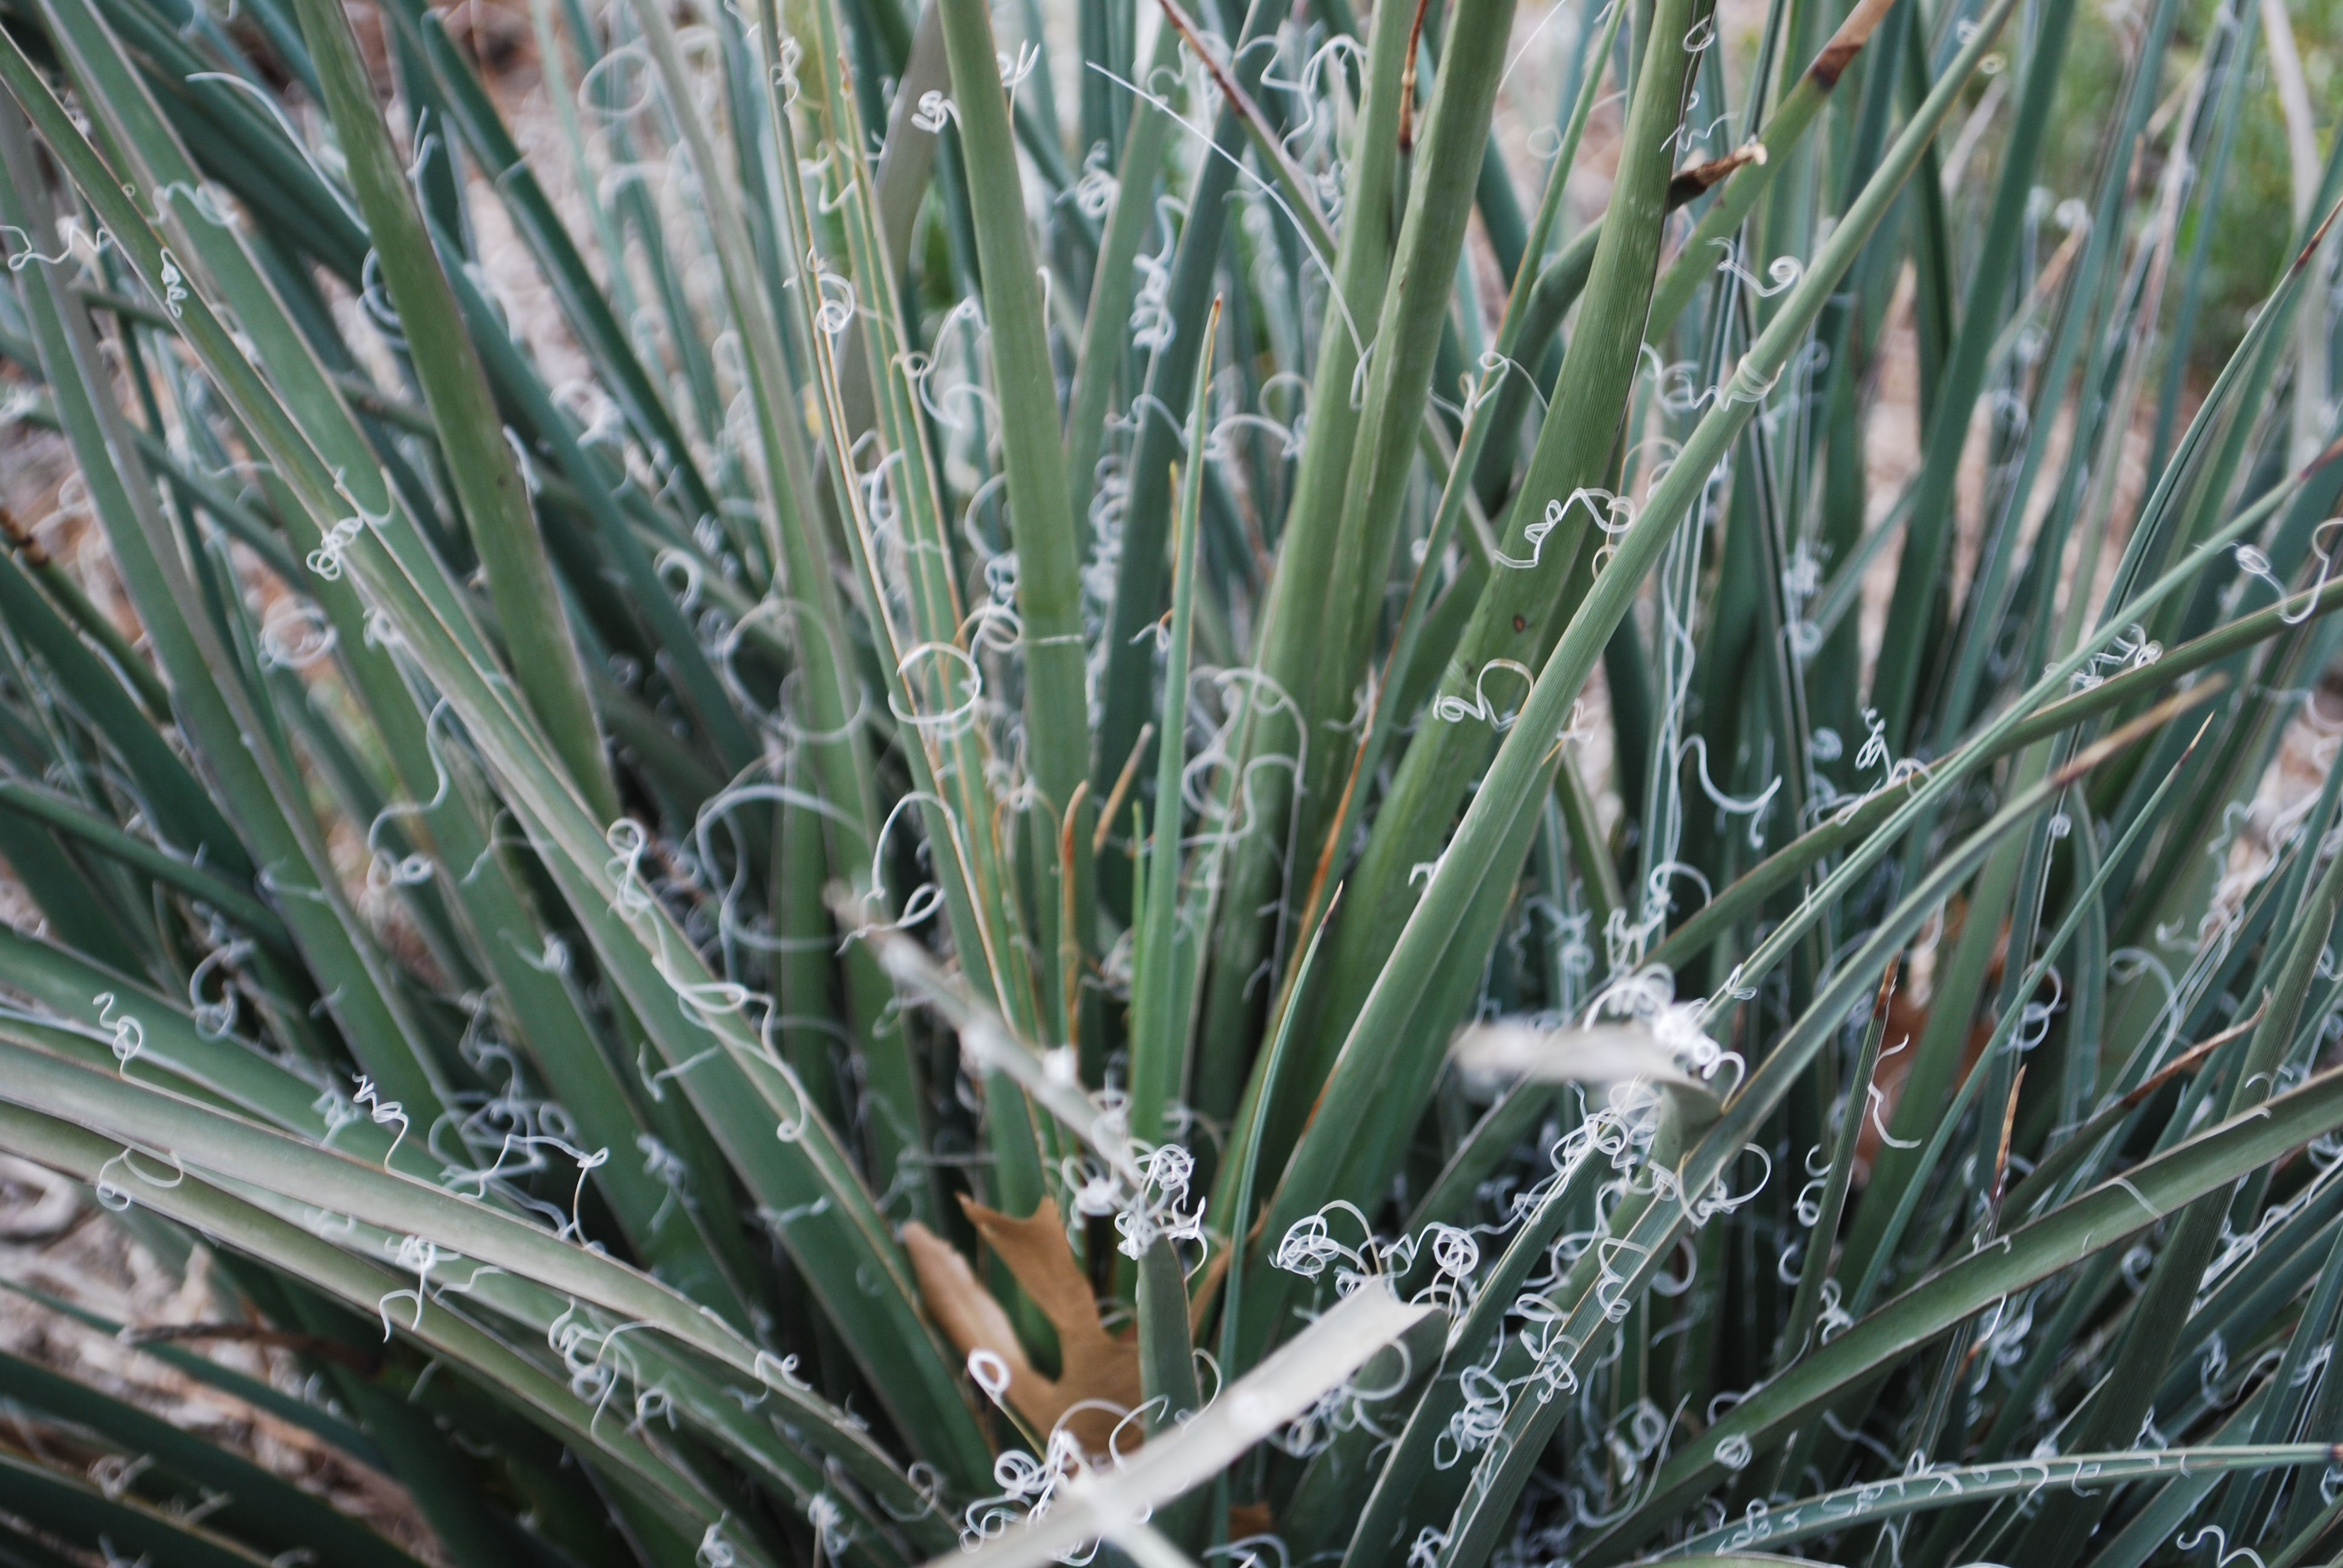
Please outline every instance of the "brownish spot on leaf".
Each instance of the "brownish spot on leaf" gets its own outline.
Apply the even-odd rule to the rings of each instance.
[[[1810,75],[1825,89],[1833,87],[1862,46],[1861,42],[1833,41],[1819,54],[1810,68]]]
[[[1767,155],[1762,143],[1752,141],[1719,157],[1684,168],[1672,176],[1667,195],[1667,204],[1671,208],[1684,205],[1703,192],[1720,183],[1737,169],[1750,163],[1765,164]]]
[[[1051,1432],[1061,1421],[1089,1453],[1103,1453],[1111,1442],[1125,1451],[1141,1442],[1137,1422],[1116,1434],[1117,1423],[1143,1398],[1136,1343],[1110,1334],[1102,1324],[1091,1290],[1073,1255],[1054,1201],[1046,1198],[1031,1217],[1019,1220],[961,1198],[962,1207],[978,1231],[1051,1325],[1059,1339],[1061,1376],[1051,1380],[1034,1368],[1003,1309],[956,1249],[915,1221],[900,1232],[929,1312],[963,1357],[980,1350],[997,1358],[1009,1374],[1003,1398],[1019,1417],[1041,1433]]]
[[[5,534],[10,547],[24,556],[27,566],[36,568],[46,565],[50,558],[45,549],[29,529],[23,526],[9,508],[0,505],[0,534]]]
[[[1808,73],[1825,91],[1832,90],[1892,5],[1892,0],[1859,0],[1811,65]]]
[[[1227,1513],[1227,1533],[1232,1542],[1243,1540],[1250,1537],[1272,1533],[1274,1527],[1274,1519],[1270,1506],[1265,1503],[1232,1504]]]

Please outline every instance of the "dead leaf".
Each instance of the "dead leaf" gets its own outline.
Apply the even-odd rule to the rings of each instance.
[[[1062,1421],[1088,1452],[1103,1454],[1111,1442],[1126,1451],[1141,1441],[1137,1422],[1115,1435],[1116,1425],[1143,1399],[1137,1346],[1105,1331],[1090,1285],[1072,1254],[1054,1200],[1045,1199],[1031,1217],[1019,1220],[961,1198],[970,1221],[1056,1331],[1061,1352],[1061,1376],[1049,1380],[1032,1365],[1001,1306],[956,1249],[915,1221],[903,1227],[902,1236],[930,1313],[963,1357],[980,1350],[997,1358],[1009,1373],[1004,1400],[1031,1427],[1046,1434]]]
[[[1227,1533],[1232,1542],[1272,1534],[1274,1531],[1275,1522],[1270,1506],[1265,1503],[1231,1504],[1227,1513]]]
[[[1927,1030],[1931,1008],[1901,990],[1891,997],[1882,1050],[1872,1079],[1877,1099],[1865,1092],[1854,1160],[1851,1182],[1857,1191],[1865,1188],[1884,1141],[1885,1131],[1893,1122],[1916,1058],[1916,1047]],[[1963,1044],[1960,1065],[1952,1081],[1956,1086],[1975,1066],[1993,1034],[1994,1021],[1988,1014],[1976,1021]],[[2006,957],[2009,924],[2005,920],[1981,989],[1991,991],[2000,984]],[[1961,910],[1949,917],[1941,940],[1947,944],[1959,933]]]

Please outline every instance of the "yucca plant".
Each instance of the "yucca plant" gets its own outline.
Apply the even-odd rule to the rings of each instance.
[[[79,480],[0,560],[0,846],[27,923],[0,934],[0,1149],[63,1172],[161,1258],[216,1257],[216,1316],[166,1328],[174,1367],[400,1483],[455,1566],[1130,1560],[1416,1568],[1822,1556],[1853,1565],[2298,1563],[2343,1548],[2343,1131],[2341,769],[2315,693],[2338,650],[2336,152],[2281,0],[1865,0],[1438,2],[967,0],[534,1],[528,22],[396,0],[13,0],[0,14],[0,339],[14,421],[61,433]],[[410,1553],[265,1466],[56,1369],[0,1356],[0,1562],[400,1564]],[[2291,205],[2264,211],[2233,150],[2278,125]],[[2218,291],[2253,245],[2285,256],[2251,312]],[[199,1353],[207,1342],[268,1347],[280,1387]],[[484,25],[535,63],[534,95],[487,61]]]

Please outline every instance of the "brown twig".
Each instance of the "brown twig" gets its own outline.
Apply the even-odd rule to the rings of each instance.
[[[1409,35],[1400,89],[1397,146],[1403,157],[1413,150],[1413,115],[1421,38],[1430,0],[1417,0]]]
[[[1114,819],[1132,784],[1146,748],[1154,734],[1154,724],[1150,721],[1144,723],[1099,816],[1092,836],[1092,849],[1094,854],[1103,851]]]

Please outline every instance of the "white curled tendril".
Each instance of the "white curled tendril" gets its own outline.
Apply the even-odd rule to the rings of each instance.
[[[1633,499],[1599,487],[1583,487],[1574,489],[1567,498],[1548,500],[1542,518],[1523,527],[1523,539],[1532,551],[1526,559],[1513,557],[1500,551],[1493,558],[1496,565],[1516,570],[1533,569],[1540,564],[1544,542],[1564,521],[1572,508],[1583,506],[1606,538],[1615,537],[1633,526],[1638,508]]]
[[[2149,638],[2144,628],[2135,623],[2117,636],[2105,650],[2093,654],[2087,665],[2075,673],[2071,682],[2073,689],[2079,691],[2096,688],[2108,678],[2107,671],[2117,672],[2144,668],[2159,660],[2164,651],[2159,644]],[[2267,575],[2267,557],[2261,559]],[[2240,568],[2247,566],[2241,555]]]
[[[377,1300],[377,1309],[383,1323],[385,1340],[389,1341],[392,1332],[389,1306],[392,1302],[412,1299],[415,1313],[409,1329],[419,1329],[432,1271],[441,1263],[463,1261],[461,1254],[444,1250],[428,1239],[416,1234],[403,1234],[394,1239],[385,1238],[384,1247],[393,1252],[396,1267],[416,1271],[417,1286],[386,1293]]]
[[[2266,552],[2241,541],[2231,548],[2239,572],[2265,583],[2282,604],[2290,597],[2299,597],[2298,608],[2279,609],[2279,620],[2288,626],[2301,625],[2316,612],[2318,594],[2328,583],[2333,565],[2331,552],[2321,540],[2328,530],[2343,526],[2343,517],[2326,519],[2312,531],[2311,547],[2320,564],[2315,581],[2298,596],[2290,596],[2283,580],[2278,577]]]
[[[339,581],[344,574],[346,556],[349,548],[367,528],[382,529],[394,515],[387,507],[378,513],[359,503],[350,491],[345,474],[337,470],[335,477],[335,490],[351,508],[351,513],[337,520],[322,535],[319,545],[306,558],[310,570],[323,581]],[[391,492],[387,473],[381,476],[385,496]]]
[[[1115,1225],[1121,1238],[1117,1250],[1133,1260],[1141,1257],[1156,1241],[1203,1242],[1203,1203],[1200,1201],[1193,1209],[1185,1208],[1195,1161],[1188,1150],[1174,1142],[1158,1147],[1148,1155],[1141,1170],[1141,1184],[1127,1207],[1116,1215]]]
[[[143,1050],[145,1040],[143,1023],[126,1013],[118,1018],[113,1016],[118,1000],[113,991],[106,990],[92,996],[91,1005],[98,1009],[99,1024],[111,1032],[110,1049],[117,1063],[117,1073],[126,1077],[129,1065]]]
[[[93,1191],[100,1205],[117,1214],[127,1211],[135,1201],[130,1193],[106,1174],[118,1165],[139,1182],[162,1191],[176,1188],[185,1181],[185,1171],[174,1157],[136,1144],[127,1144],[101,1166],[92,1184]],[[139,1168],[135,1156],[143,1155],[169,1163],[173,1170],[167,1181]]]
[[[1719,238],[1711,242],[1725,252],[1715,270],[1738,280],[1762,298],[1770,298],[1794,286],[1803,276],[1804,263],[1798,258],[1787,256],[1776,256],[1766,267],[1769,283],[1763,283],[1741,264],[1735,244],[1729,238]]]
[[[910,118],[910,124],[919,130],[930,134],[940,134],[946,125],[957,119],[957,107],[947,95],[940,91],[932,89],[923,93]]]
[[[373,1123],[378,1127],[396,1123],[398,1130],[392,1145],[383,1158],[387,1169],[409,1129],[409,1120],[399,1101],[383,1099],[370,1076],[360,1074],[357,1080],[357,1090],[351,1097],[352,1105],[365,1107]]]
[[[1490,672],[1503,670],[1517,675],[1533,687],[1536,677],[1525,665],[1509,658],[1498,658],[1484,665],[1475,679],[1472,701],[1446,693],[1435,699],[1433,708],[1435,718],[1450,723],[1474,720],[1490,723],[1499,734],[1510,729],[1519,718],[1518,710],[1503,713],[1493,705],[1483,688]]]

